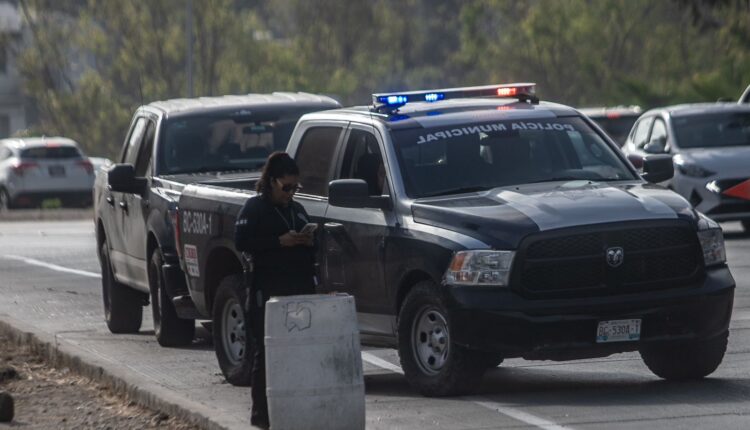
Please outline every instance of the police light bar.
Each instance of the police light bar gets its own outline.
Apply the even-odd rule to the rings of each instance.
[[[509,84],[468,87],[391,93],[373,94],[373,105],[376,110],[387,109],[395,109],[408,103],[421,102],[433,102],[450,99],[463,98],[493,97],[500,98],[515,98],[523,101],[528,100],[535,103],[539,101],[535,96],[535,83],[514,83]]]

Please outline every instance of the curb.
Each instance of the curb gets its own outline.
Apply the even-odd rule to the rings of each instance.
[[[94,215],[93,208],[86,208],[84,209],[50,209],[46,210],[38,209],[16,209],[0,212],[0,222],[5,221],[28,221],[51,220],[76,220],[87,219],[94,220]]]
[[[49,363],[58,367],[67,367],[75,372],[107,387],[127,399],[147,408],[165,413],[206,430],[227,430],[238,427],[234,425],[225,426],[209,418],[210,407],[177,396],[170,390],[138,376],[128,375],[120,369],[112,368],[113,363],[107,360],[94,357],[82,358],[79,348],[66,342],[61,343],[56,336],[37,332],[5,314],[0,317],[0,333],[9,337],[14,344],[29,346],[32,351],[40,355]]]

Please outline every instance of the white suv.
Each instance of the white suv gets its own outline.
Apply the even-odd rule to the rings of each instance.
[[[20,207],[73,206],[90,206],[92,202],[92,191],[94,179],[94,170],[92,164],[79,148],[76,142],[63,137],[44,137],[42,138],[14,138],[0,140],[0,210]]]

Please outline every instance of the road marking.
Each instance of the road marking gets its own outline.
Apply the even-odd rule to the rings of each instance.
[[[404,374],[403,370],[399,366],[395,365],[368,352],[361,352],[362,359],[376,366],[384,369],[389,370],[395,373]]]
[[[483,407],[507,416],[516,420],[536,427],[545,430],[573,430],[572,427],[560,425],[545,419],[509,406],[480,397],[463,397],[463,398]],[[361,354],[363,360],[378,367],[400,374],[404,374],[403,370],[398,366],[376,356],[369,352],[363,351]]]
[[[48,263],[38,260],[30,258],[20,256],[12,255],[3,255],[3,258],[14,260],[21,261],[28,264],[46,268],[57,271],[62,272],[74,274],[82,276],[94,278],[101,279],[101,274],[80,270],[68,268],[66,267]]]

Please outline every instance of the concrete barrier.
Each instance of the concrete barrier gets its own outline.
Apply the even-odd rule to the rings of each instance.
[[[265,334],[267,390],[270,424],[276,430],[317,429],[338,430],[365,429],[365,409],[364,386],[359,336],[354,298],[346,294],[336,295],[308,295],[271,298],[266,305]]]

